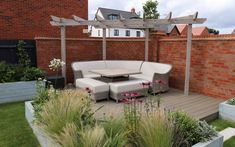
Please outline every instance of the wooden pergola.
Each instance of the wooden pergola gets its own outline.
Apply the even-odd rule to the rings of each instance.
[[[192,37],[192,24],[201,24],[205,22],[207,18],[198,18],[198,12],[197,12],[193,15],[186,16],[182,17],[172,18],[172,12],[170,12],[165,19],[127,19],[123,18],[120,14],[120,19],[118,20],[105,20],[97,16],[96,15],[96,20],[86,20],[77,16],[73,15],[71,19],[57,17],[55,16],[51,16],[52,20],[50,22],[52,26],[55,26],[60,27],[61,31],[61,59],[66,62],[66,27],[71,26],[93,26],[97,28],[102,28],[103,30],[103,40],[102,45],[103,60],[106,60],[106,29],[109,28],[118,28],[137,29],[141,29],[145,30],[145,61],[148,61],[149,43],[149,30],[151,29],[163,31],[167,32],[168,25],[175,24],[188,24],[187,43],[186,63],[185,78],[185,86],[184,93],[185,95],[189,95],[189,90],[190,68],[191,55]],[[64,66],[62,70],[62,74],[65,78],[66,80],[66,66]]]

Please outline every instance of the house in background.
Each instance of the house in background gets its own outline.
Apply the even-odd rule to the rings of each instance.
[[[193,27],[192,30],[192,35],[195,36],[205,36],[210,35],[208,28],[204,26],[200,27]],[[186,25],[177,25],[177,27],[180,33],[180,36],[187,36],[187,34],[188,26]]]
[[[235,28],[232,33],[230,34],[235,34]]]
[[[203,26],[204,27],[194,27],[192,30],[193,36],[205,36],[210,35],[209,31],[207,27]]]
[[[168,27],[168,28],[167,32],[166,32],[168,36],[180,36],[180,32],[177,27],[176,25],[171,25],[169,26]]]
[[[188,28],[186,24],[182,25],[176,25],[178,29],[178,31],[179,31],[181,36],[186,36],[187,34],[187,32]]]
[[[96,13],[95,20],[97,20],[97,18],[105,20],[117,20],[121,18],[128,19],[136,19],[140,18],[140,16],[136,14],[135,10],[133,7],[130,12],[126,11],[117,10],[104,8],[98,8],[97,12]],[[106,31],[106,37],[118,37],[122,38],[129,37],[144,37],[144,30],[136,29],[132,29],[114,28],[107,28]],[[96,28],[93,26],[92,26],[90,31],[91,35],[91,37],[101,37],[103,36],[103,32],[102,28]]]

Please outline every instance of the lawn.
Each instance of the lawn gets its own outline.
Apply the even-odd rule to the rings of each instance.
[[[228,121],[220,119],[218,119],[209,123],[214,126],[215,126],[217,131],[220,131],[228,127],[230,127],[235,128],[235,123],[233,122]],[[225,142],[224,143],[224,147],[235,147],[235,136],[231,138]]]
[[[24,109],[24,104],[22,101],[21,103],[1,104],[0,107],[0,146],[3,147],[35,147],[39,146],[39,144],[32,131],[25,118]]]

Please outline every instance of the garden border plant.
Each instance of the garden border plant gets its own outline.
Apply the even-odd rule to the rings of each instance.
[[[127,93],[123,94],[124,112],[124,117],[119,119],[109,118],[105,118],[102,120],[95,119],[94,114],[96,112],[91,110],[91,102],[89,95],[91,91],[87,88],[88,93],[80,91],[72,90],[57,91],[55,96],[53,91],[49,97],[49,99],[44,101],[38,114],[36,120],[37,124],[58,143],[62,146],[68,145],[73,146],[89,147],[95,144],[98,147],[106,147],[140,146],[156,147],[157,146],[161,147],[170,146],[178,147],[186,145],[187,146],[195,144],[201,141],[207,141],[213,139],[217,134],[214,129],[205,122],[198,121],[190,117],[186,113],[180,112],[171,112],[160,109],[160,103],[155,103],[158,101],[145,101],[136,98],[140,95],[136,92]],[[150,108],[143,107],[144,103],[153,103],[151,104],[147,104]]]
[[[8,64],[5,62],[4,61],[0,62],[0,74],[1,80],[0,78],[0,83],[12,82],[23,81],[31,81],[35,80],[39,78],[43,78],[45,75],[45,74],[41,69],[34,67],[30,66],[31,62],[29,56],[25,48],[25,44],[26,44],[23,40],[19,40],[17,47],[18,64],[12,65],[14,64]]]

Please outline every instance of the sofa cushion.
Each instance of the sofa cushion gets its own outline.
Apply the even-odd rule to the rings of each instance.
[[[87,78],[96,78],[100,77],[100,75],[91,73],[87,74],[86,74],[82,77]]]
[[[105,61],[106,64],[106,68],[111,69],[121,69],[125,68],[123,69],[128,69],[140,71],[140,68],[143,62],[144,61],[136,61],[132,60],[134,61],[120,60],[109,60]]]
[[[72,69],[75,71],[80,71],[78,70],[82,71],[83,76],[86,77],[87,73],[88,75],[93,73],[89,72],[92,70],[101,69],[105,69],[106,67],[106,65],[104,61],[88,61],[86,62],[76,62],[72,63]]]
[[[141,70],[142,74],[143,74],[147,76],[152,76],[155,74],[153,73],[165,74],[167,73],[171,70],[172,66],[168,64],[157,63],[153,62],[144,62],[141,67]]]
[[[131,78],[140,79],[145,80],[151,82],[153,81],[153,76],[146,75],[142,74],[138,74],[134,75],[130,75]]]
[[[131,91],[135,91],[138,90],[143,89],[142,83],[144,82],[148,82],[145,80],[138,79],[132,79],[134,80],[124,81],[109,83],[110,89],[111,92],[116,93],[122,93]]]
[[[108,84],[94,79],[88,78],[80,78],[82,79],[77,79],[76,82],[76,87],[83,88],[81,89],[90,88],[94,94],[95,93],[110,91],[109,90],[109,86]]]

